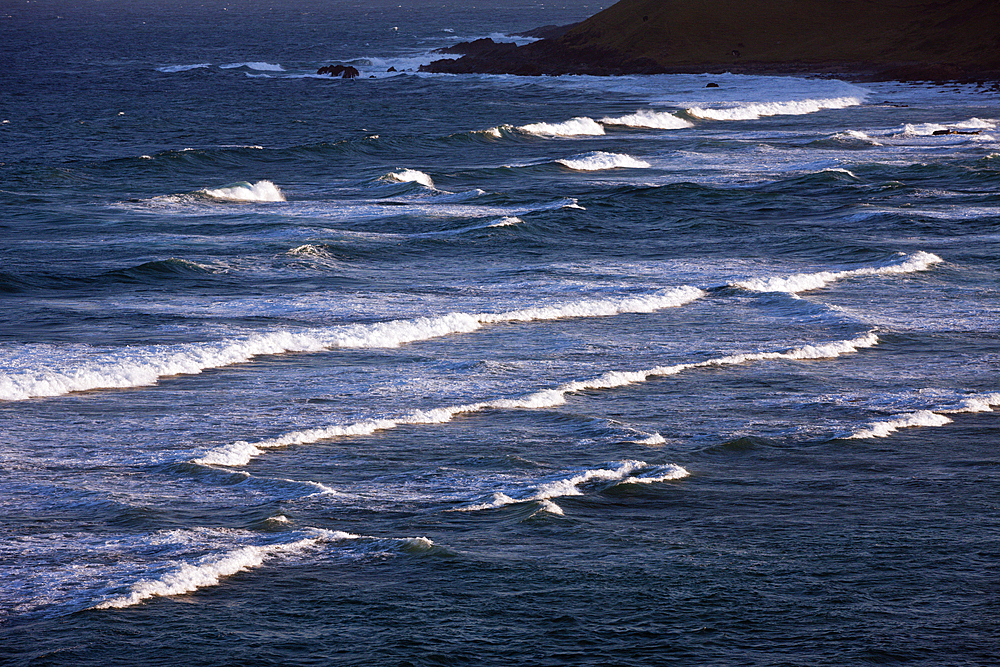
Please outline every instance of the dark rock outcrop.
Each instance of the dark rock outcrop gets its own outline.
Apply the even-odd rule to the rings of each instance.
[[[861,79],[946,80],[980,81],[1000,79],[1000,3],[995,0],[897,0],[878,2],[870,0],[624,0],[578,24],[560,29],[549,26],[538,30],[542,40],[519,47],[482,40],[452,46],[448,52],[464,54],[459,60],[438,60],[420,69],[433,72],[531,74],[624,74],[686,72],[829,74]]]
[[[340,78],[349,79],[358,78],[361,74],[354,66],[334,65],[318,68],[317,74],[324,75],[328,75],[335,78],[340,77]]]

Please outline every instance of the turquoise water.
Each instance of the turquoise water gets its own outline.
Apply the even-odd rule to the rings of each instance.
[[[423,75],[413,70],[455,41],[582,19],[600,6],[327,3],[275,7],[34,3],[3,9],[4,93],[0,107],[0,603],[0,650],[11,664],[478,664],[987,664],[995,653],[997,632],[998,326],[1000,99],[982,88],[729,75],[535,78]],[[316,68],[341,62],[363,72],[355,82],[317,77]]]

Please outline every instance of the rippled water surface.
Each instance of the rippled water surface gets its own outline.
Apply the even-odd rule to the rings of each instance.
[[[538,78],[424,75],[413,70],[456,41],[582,19],[601,7],[523,2],[498,6],[330,2],[288,6],[41,2],[0,8],[4,61],[0,117],[0,652],[16,665],[190,664],[499,665],[989,664],[997,649],[1000,401],[1000,97],[980,87],[717,75]],[[314,74],[325,64],[353,64],[363,75],[352,82]]]

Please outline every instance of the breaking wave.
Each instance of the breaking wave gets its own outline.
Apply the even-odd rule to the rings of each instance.
[[[649,163],[625,154],[596,151],[568,158],[556,160],[557,163],[578,171],[594,171],[621,168],[650,168]]]
[[[755,120],[765,116],[786,115],[800,115],[812,113],[827,109],[837,109],[860,105],[864,102],[864,97],[839,97],[834,98],[762,103],[753,103],[724,108],[715,108],[693,107],[686,109],[687,114],[701,119],[723,121],[748,120]]]
[[[528,502],[539,502],[543,509],[557,515],[564,515],[563,510],[551,500],[555,498],[585,495],[582,486],[600,484],[604,489],[620,484],[633,483],[648,484],[681,479],[690,475],[688,471],[679,466],[671,464],[655,466],[642,461],[626,460],[619,462],[613,467],[585,470],[572,475],[546,479],[536,483],[523,485],[518,488],[500,492],[494,492],[488,500],[459,508],[454,511],[474,511],[494,509],[513,504]]]
[[[760,292],[787,292],[792,294],[821,288],[832,282],[852,277],[903,274],[924,271],[943,260],[935,254],[919,251],[911,255],[901,254],[898,262],[878,267],[867,267],[836,272],[823,271],[823,272],[795,274],[787,277],[775,277],[763,279],[753,279],[731,283],[730,286]]]
[[[383,177],[387,181],[402,183],[407,183],[411,182],[419,184],[425,187],[433,189],[435,187],[433,181],[429,175],[419,170],[405,169],[400,171],[391,173]]]
[[[141,579],[130,586],[128,592],[110,597],[92,607],[94,609],[106,609],[130,607],[152,598],[182,595],[207,587],[218,585],[222,579],[244,571],[260,567],[265,561],[278,557],[296,555],[310,548],[325,544],[349,542],[360,543],[362,549],[376,550],[381,553],[389,551],[417,553],[435,550],[435,544],[426,538],[394,538],[384,539],[322,529],[313,528],[296,532],[299,539],[285,543],[243,546],[229,551],[208,555],[191,562],[183,562],[160,575]]]
[[[588,380],[569,382],[552,389],[544,389],[516,399],[504,399],[425,410],[417,410],[401,417],[372,419],[351,424],[298,431],[255,443],[241,441],[209,450],[192,462],[203,465],[238,466],[245,465],[268,449],[307,444],[338,437],[367,435],[407,425],[448,423],[456,416],[488,410],[543,409],[565,404],[567,395],[592,390],[611,389],[648,381],[652,378],[675,375],[688,370],[741,364],[753,361],[774,360],[809,360],[833,358],[877,345],[879,337],[871,332],[858,338],[814,345],[806,345],[775,352],[746,353],[726,356],[698,362],[657,367],[640,371],[612,371]]]
[[[452,313],[440,316],[295,331],[278,331],[216,342],[128,348],[107,353],[102,360],[92,361],[94,348],[70,349],[69,358],[59,365],[52,358],[58,347],[28,348],[23,354],[29,367],[19,367],[0,375],[0,400],[21,400],[87,390],[149,386],[166,376],[198,374],[204,370],[246,362],[258,356],[295,352],[314,352],[337,348],[393,348],[408,343],[459,333],[469,333],[491,324],[539,321],[579,317],[605,317],[628,313],[648,313],[662,309],[682,306],[702,297],[705,293],[698,288],[683,286],[652,295],[609,299],[594,299],[495,313]],[[45,358],[44,363],[33,361],[38,356]]]
[[[947,414],[991,412],[995,406],[1000,406],[1000,393],[988,393],[968,396],[959,401],[957,405],[922,410],[894,415],[887,419],[875,421],[847,436],[846,439],[867,439],[888,437],[900,429],[916,427],[937,427],[949,424],[953,421]]]
[[[526,133],[539,136],[554,137],[593,136],[606,134],[602,125],[590,118],[584,117],[577,117],[560,123],[537,123],[521,126],[517,129]]]
[[[651,110],[640,110],[633,114],[617,117],[606,117],[599,120],[602,124],[654,129],[683,129],[693,127],[693,123],[683,118],[677,116],[672,112],[659,112]]]
[[[286,199],[280,189],[268,180],[263,180],[253,184],[246,182],[241,182],[215,189],[207,189],[200,191],[211,198],[234,201],[255,202],[282,202]]]

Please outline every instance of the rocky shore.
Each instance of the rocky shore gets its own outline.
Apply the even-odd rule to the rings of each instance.
[[[995,0],[886,0],[878,3],[868,0],[623,0],[577,25],[561,27],[548,26],[534,33],[540,40],[520,47],[487,39],[461,43],[446,52],[463,54],[459,59],[440,59],[420,68],[429,72],[534,75],[588,74],[608,75],[704,72],[723,72],[765,74],[816,74],[847,77],[857,80],[1000,81],[1000,3]]]

